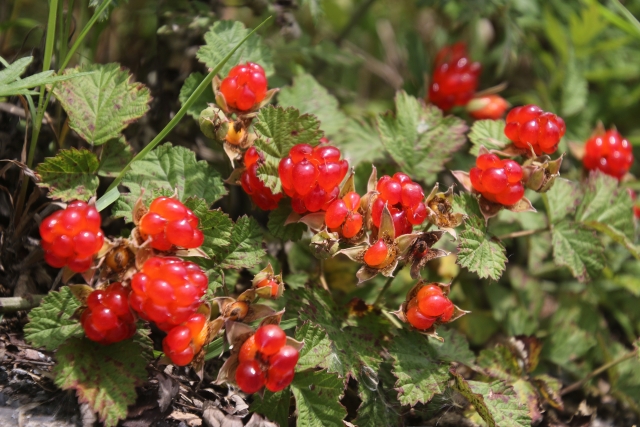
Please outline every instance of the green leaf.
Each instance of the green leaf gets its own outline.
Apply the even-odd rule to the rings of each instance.
[[[227,192],[219,173],[205,161],[197,161],[194,152],[184,147],[178,146],[174,147],[169,143],[158,147],[150,152],[143,158],[132,163],[131,168],[124,176],[121,185],[129,188],[129,193],[122,193],[115,206],[114,217],[124,217],[131,222],[131,214],[134,204],[141,195],[142,187],[146,189],[146,198],[150,197],[152,192],[163,189],[172,192],[176,188],[178,192],[178,199],[184,202],[189,197],[196,197],[203,198],[209,205],[224,196]]]
[[[288,426],[289,410],[291,396],[291,392],[289,388],[275,393],[265,390],[264,394],[261,399],[255,396],[249,408],[249,412],[254,412],[263,415],[270,421],[277,423],[279,426],[284,427]]]
[[[332,343],[329,339],[324,329],[315,325],[311,321],[307,321],[298,327],[295,333],[295,340],[304,341],[304,346],[300,351],[298,363],[295,370],[299,371],[320,366],[326,366],[327,358],[335,351],[332,347]]]
[[[501,242],[493,239],[494,237],[486,233],[480,228],[465,225],[465,230],[460,233],[459,237],[458,254],[457,263],[461,266],[467,268],[470,272],[474,272],[481,278],[490,278],[497,281],[500,278],[506,267],[506,250]]]
[[[112,139],[120,137],[123,129],[130,123],[141,117],[148,111],[151,98],[149,90],[140,83],[130,83],[131,75],[120,67],[116,62],[111,64],[92,64],[64,70],[64,75],[71,76],[87,71],[95,71],[90,74],[63,82],[54,87],[53,92],[69,116],[69,126],[88,142],[93,145],[101,145]]]
[[[584,109],[586,105],[588,96],[588,82],[579,68],[572,51],[569,56],[564,82],[562,86],[562,106],[561,113],[562,117],[569,117],[578,113]]]
[[[119,138],[110,140],[102,146],[102,150],[98,172],[99,176],[110,177],[116,177],[120,172],[129,162],[133,157],[133,153],[130,145],[126,141],[123,136]]]
[[[107,426],[116,426],[119,420],[126,418],[127,414],[127,407],[136,401],[136,387],[144,383],[147,378],[146,366],[148,361],[143,358],[144,349],[132,339],[105,346],[92,341],[86,338],[72,338],[60,346],[56,355],[57,363],[53,370],[56,385],[63,390],[75,390],[79,401],[88,403],[90,408],[98,413],[99,419]]]
[[[548,214],[550,222],[555,223],[565,218],[569,215],[575,212],[582,198],[582,193],[577,183],[561,178],[557,178],[551,189],[547,192]]]
[[[302,114],[313,114],[320,120],[322,129],[328,136],[333,138],[338,135],[346,124],[347,120],[345,114],[340,111],[337,99],[332,95],[309,74],[303,74],[293,78],[293,85],[281,89],[278,98],[278,104],[283,107],[293,107],[298,109]]]
[[[385,158],[385,154],[381,139],[376,129],[367,122],[349,118],[341,132],[332,139],[332,143],[342,151],[344,158],[348,159],[351,166],[356,166],[362,163],[372,163],[376,160]]]
[[[260,263],[266,253],[262,246],[263,231],[260,226],[253,217],[243,216],[238,219],[231,232],[231,239],[228,246],[224,247],[222,254],[214,254],[216,263],[223,269],[235,269],[250,268]]]
[[[443,117],[443,112],[433,105],[424,106],[415,98],[400,90],[395,96],[396,114],[388,113],[379,116],[377,121],[378,129],[383,145],[403,171],[415,179],[431,182],[436,179],[436,174],[442,170],[452,154],[459,150],[465,142],[464,132],[468,129],[466,125],[460,118],[452,116]]]
[[[362,402],[357,411],[357,417],[353,422],[354,425],[362,427],[371,426],[395,426],[402,425],[400,418],[399,409],[394,408],[379,388],[372,389],[366,386],[360,380],[359,385],[360,394]]]
[[[73,295],[68,287],[64,286],[58,291],[53,291],[44,297],[40,305],[29,312],[29,323],[25,326],[24,331],[26,340],[36,347],[43,347],[49,350],[56,350],[63,342],[72,337],[79,337],[83,336],[83,330],[81,325],[76,319],[72,319],[73,314],[80,307],[80,303]]]
[[[439,361],[437,352],[426,337],[420,336],[403,328],[392,341],[389,352],[394,361],[393,372],[397,379],[395,386],[399,393],[398,398],[401,404],[413,406],[419,402],[426,403],[432,399],[434,395],[444,392],[446,384],[450,377],[449,372],[449,363],[443,363]]]
[[[0,70],[0,85],[8,85],[12,83],[18,79],[26,70],[28,66],[32,63],[34,57],[30,56],[28,57],[20,58],[15,61],[3,70]]]
[[[204,37],[205,43],[197,52],[197,58],[209,68],[213,68],[218,65],[231,50],[243,40],[250,31],[241,22],[235,21],[216,21]],[[266,47],[258,35],[254,34],[233,54],[225,65],[221,69],[220,73],[225,76],[228,74],[232,67],[240,63],[253,62],[260,64],[264,69],[267,76],[272,75],[274,71],[270,51]]]
[[[59,150],[55,157],[46,158],[45,161],[37,166],[36,171],[41,176],[41,181],[37,184],[42,187],[49,188],[50,192],[49,197],[56,199],[60,199],[64,201],[81,200],[87,201],[95,194],[99,184],[99,179],[96,173],[99,167],[99,163],[97,157],[91,152],[85,149],[78,150],[72,147],[70,150]]]
[[[207,202],[203,199],[191,197],[184,203],[200,219],[199,228],[203,233],[205,238],[201,248],[209,257],[222,257],[225,252],[225,248],[231,244],[231,238],[234,225],[230,217],[219,209],[209,211]]]
[[[190,74],[185,81],[179,93],[179,101],[181,105],[184,104],[193,93],[201,82],[205,79],[206,75],[196,72]],[[211,84],[209,86],[196,102],[194,102],[186,112],[196,120],[198,120],[201,112],[208,107],[208,103],[215,103],[215,98]]]
[[[330,374],[323,371],[304,371],[296,374],[291,386],[296,402],[297,416],[297,427],[340,427],[344,425],[342,420],[346,417],[347,411],[339,402],[344,392],[344,381],[334,374]]]
[[[504,134],[505,121],[501,119],[497,120],[478,120],[474,122],[468,135],[468,137],[473,146],[469,152],[476,157],[479,153],[480,146],[483,146],[488,149],[502,149],[511,142]]]
[[[604,267],[604,248],[601,242],[593,232],[588,229],[582,224],[568,221],[562,221],[553,227],[552,232],[552,240],[554,260],[557,265],[566,266],[579,281],[587,281]]]
[[[454,329],[440,329],[438,332],[444,341],[442,342],[434,339],[430,339],[429,342],[436,352],[438,360],[462,363],[471,367],[475,361],[475,354],[470,350],[467,338],[462,334]]]
[[[294,223],[285,225],[285,222],[293,210],[292,209],[290,200],[285,198],[281,200],[277,208],[270,213],[267,226],[270,233],[275,237],[283,240],[284,241],[297,241],[301,239],[308,226],[302,223]]]
[[[531,421],[526,406],[520,404],[519,400],[513,388],[498,380],[489,384],[475,381],[467,381],[459,375],[455,375],[457,390],[470,402],[481,417],[487,424],[488,427],[527,427],[531,426]]]
[[[573,323],[561,322],[556,322],[552,330],[545,342],[542,350],[542,354],[544,358],[562,367],[568,368],[570,364],[583,356],[597,345],[597,341],[593,335]]]

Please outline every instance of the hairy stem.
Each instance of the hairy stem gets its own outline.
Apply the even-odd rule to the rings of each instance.
[[[380,304],[382,298],[385,293],[390,287],[392,283],[396,276],[392,276],[388,278],[373,304],[374,306]]]
[[[635,349],[607,363],[596,369],[587,375],[582,379],[566,387],[560,391],[560,394],[563,395],[567,394],[581,388],[586,382],[595,377],[608,370],[618,364],[624,361],[632,358],[638,356],[638,348]]]
[[[40,305],[40,303],[44,295],[31,295],[24,297],[12,297],[0,298],[0,314],[12,313],[23,310],[29,310]]]

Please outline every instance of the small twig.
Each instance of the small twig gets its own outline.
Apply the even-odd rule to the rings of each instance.
[[[524,230],[516,232],[506,234],[496,237],[500,240],[528,236],[541,232],[545,231],[549,231],[549,229],[545,227],[545,228],[530,230]]]
[[[330,292],[330,290],[326,281],[324,270],[325,263],[323,259],[320,260],[319,269],[319,280],[322,286],[326,291]]]
[[[0,298],[0,314],[12,313],[23,310],[29,310],[39,305],[44,295],[31,295],[24,297],[12,297]]]
[[[635,348],[634,350],[621,356],[618,358],[598,368],[587,375],[581,380],[566,387],[560,391],[560,395],[564,395],[574,391],[582,387],[586,382],[595,377],[606,371],[616,365],[624,361],[632,358],[638,356],[638,348]]]
[[[396,276],[392,276],[387,279],[387,280],[380,292],[378,296],[373,304],[374,306],[379,304],[380,303],[385,292],[388,290]]]

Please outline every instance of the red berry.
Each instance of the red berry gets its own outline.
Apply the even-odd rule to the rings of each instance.
[[[274,354],[280,350],[286,343],[286,335],[280,327],[276,325],[271,324],[262,326],[255,332],[255,340],[260,353],[265,356],[269,356]]]
[[[450,321],[453,315],[455,310],[455,307],[452,302],[445,310],[441,316],[439,318],[440,321],[445,323]]]
[[[429,329],[434,324],[437,319],[436,317],[430,317],[423,315],[420,311],[418,307],[417,300],[414,298],[408,303],[406,312],[406,316],[407,320],[411,325],[417,329],[424,330]]]
[[[256,359],[258,351],[259,350],[255,340],[255,335],[251,335],[242,345],[238,354],[238,358],[239,362],[243,362],[252,360]]]
[[[200,313],[191,313],[179,326],[173,326],[169,324],[158,324],[161,329],[168,330],[167,336],[163,340],[163,349],[165,353],[172,361],[175,365],[184,366],[190,363],[195,355],[199,352],[203,345],[206,337],[205,329],[206,319],[204,315]]]
[[[272,371],[278,371],[284,373],[294,370],[296,364],[299,358],[299,352],[293,346],[285,345],[269,358],[270,367],[268,376],[270,377]]]
[[[298,144],[290,149],[289,156],[295,164],[300,162],[305,159],[309,159],[313,158],[313,154],[314,150],[312,146],[308,144]]]
[[[388,253],[388,248],[385,242],[380,238],[375,244],[369,247],[366,251],[364,255],[364,261],[367,265],[371,267],[375,267],[383,263],[387,259]]]
[[[507,158],[506,160],[502,160],[502,166],[506,173],[509,183],[513,183],[520,182],[523,177],[523,172],[521,166],[516,162]]]
[[[472,167],[469,174],[470,176],[470,180],[472,185],[475,190],[481,193],[485,193],[486,191],[485,187],[482,184],[482,179],[481,179],[483,171],[478,167]]]
[[[502,162],[497,155],[489,153],[478,156],[476,160],[476,165],[479,169],[483,171],[490,168],[498,168],[502,166]]]
[[[452,304],[446,296],[442,295],[431,295],[427,297],[422,299],[418,299],[418,306],[420,311],[424,316],[431,317],[438,317],[442,315],[448,307]]]
[[[530,145],[537,154],[545,153],[551,154],[557,150],[558,143],[564,134],[566,129],[564,122],[561,118],[551,113],[547,113],[535,105],[528,105],[521,107],[517,107],[511,110],[506,118],[505,135],[513,142],[516,147],[527,149]]]
[[[372,220],[375,226],[378,227],[380,226],[382,213],[383,212],[386,201],[384,200],[380,197],[378,197],[374,202],[372,208],[371,217],[372,215]]]
[[[235,376],[236,382],[241,390],[246,393],[254,393],[260,390],[265,384],[265,377],[257,361],[253,360],[242,362],[238,365]]]
[[[130,338],[136,331],[135,319],[130,310],[127,302],[129,290],[117,282],[110,285],[105,290],[97,290],[92,292],[87,299],[87,307],[81,317],[81,323],[88,338],[103,344],[109,344],[117,342]]]
[[[506,172],[503,168],[490,168],[483,171],[481,179],[482,185],[486,190],[488,192],[494,194],[502,192],[506,188],[508,184],[508,180]]]
[[[299,196],[304,196],[310,192],[313,188],[317,178],[318,172],[315,166],[309,161],[304,159],[294,166],[292,174],[293,180],[293,188]]]
[[[261,154],[256,150],[255,146],[252,146],[245,152],[244,157],[244,163],[247,168],[258,162],[261,158]]]
[[[419,291],[416,297],[418,300],[422,300],[431,296],[436,295],[443,295],[443,293],[442,289],[438,286],[433,284],[428,284],[430,285],[423,286]]]
[[[342,199],[345,203],[348,210],[353,211],[357,211],[360,206],[360,197],[357,193],[352,191],[352,192],[347,193]]]
[[[175,199],[167,197],[159,197],[152,202],[147,213],[140,220],[139,229],[142,234],[151,238],[151,247],[161,251],[169,251],[175,246],[186,248],[195,248],[200,246],[204,240],[204,236],[201,231],[197,229],[199,221],[196,215],[179,201]]]
[[[412,229],[411,223],[408,222],[406,211],[392,207],[390,210],[391,215],[394,226],[394,232],[396,237],[405,234],[411,233]]]
[[[267,374],[267,380],[265,385],[268,390],[272,392],[280,391],[287,387],[292,381],[295,373],[294,370],[284,372],[277,370],[273,370],[273,368],[269,368]]]
[[[181,352],[190,345],[191,341],[191,331],[185,326],[176,326],[175,328],[171,329],[167,335],[164,339],[164,341],[171,350],[175,352]]]
[[[252,159],[249,159],[251,164],[247,168],[241,175],[241,184],[245,192],[251,197],[253,202],[260,208],[264,210],[272,210],[277,208],[278,204],[282,197],[282,193],[273,194],[270,188],[268,187],[258,178],[257,173],[258,168],[262,162],[260,155],[253,146],[246,154],[250,154],[250,156],[254,156],[254,154],[249,152],[253,149],[255,153],[258,157],[257,161],[251,163]]]
[[[421,202],[416,205],[416,206],[406,209],[406,215],[407,221],[411,224],[415,225],[419,225],[423,223],[427,216],[427,210],[425,204]]]
[[[361,214],[357,213],[353,213],[348,216],[342,227],[342,236],[348,239],[355,237],[359,233],[362,228],[363,222],[363,218]]]
[[[221,82],[220,91],[224,97],[228,106],[241,111],[248,111],[253,109],[265,98],[267,87],[267,81],[264,71],[260,65],[253,63],[239,64],[231,70],[226,78]]]
[[[467,55],[466,47],[463,43],[459,43],[451,47],[445,47],[438,54],[428,94],[429,100],[443,110],[448,110],[455,106],[459,106],[466,105],[472,98],[476,90],[481,69],[480,63],[470,61]]]
[[[583,164],[586,170],[591,170],[599,169],[606,174],[620,179],[628,172],[634,159],[632,148],[629,142],[625,139],[615,130],[609,130],[603,135],[597,135],[590,138],[585,145],[585,155],[583,159]]]
[[[474,99],[467,105],[467,110],[472,117],[477,120],[484,119],[490,119],[495,120],[503,117],[509,105],[506,100],[498,95],[489,95]]]
[[[507,186],[502,192],[495,194],[495,198],[497,202],[503,205],[508,206],[512,205],[516,203],[521,200],[524,195],[524,188],[521,182],[516,182]]]
[[[380,196],[383,200],[387,201],[389,205],[394,205],[400,203],[401,199],[402,187],[401,183],[388,176],[383,176],[378,183],[377,189],[380,194]]]
[[[325,222],[328,228],[336,228],[343,224],[349,211],[344,200],[338,199],[333,202],[328,208],[325,215]]]
[[[313,149],[313,159],[317,160],[320,163],[336,163],[340,161],[341,153],[339,149],[335,147],[326,145],[319,145]]]
[[[304,204],[308,211],[312,212],[316,212],[322,209],[325,202],[326,194],[325,190],[321,188],[320,184],[316,184],[312,189],[303,199]]]
[[[394,174],[392,178],[398,182],[402,185],[404,185],[406,183],[410,183],[412,182],[411,178],[407,175],[401,172],[398,172]]]

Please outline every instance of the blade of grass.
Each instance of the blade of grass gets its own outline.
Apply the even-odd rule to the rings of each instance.
[[[270,16],[257,26],[230,51],[205,78],[191,95],[172,119],[156,136],[149,144],[145,147],[123,168],[107,190],[108,193],[117,187],[124,175],[129,169],[132,163],[143,158],[165,138],[168,134],[178,123],[186,113],[188,109],[192,106],[209,86],[214,77],[243,43],[272,18]],[[98,200],[97,205],[103,209],[110,205],[105,199],[106,193]]]

